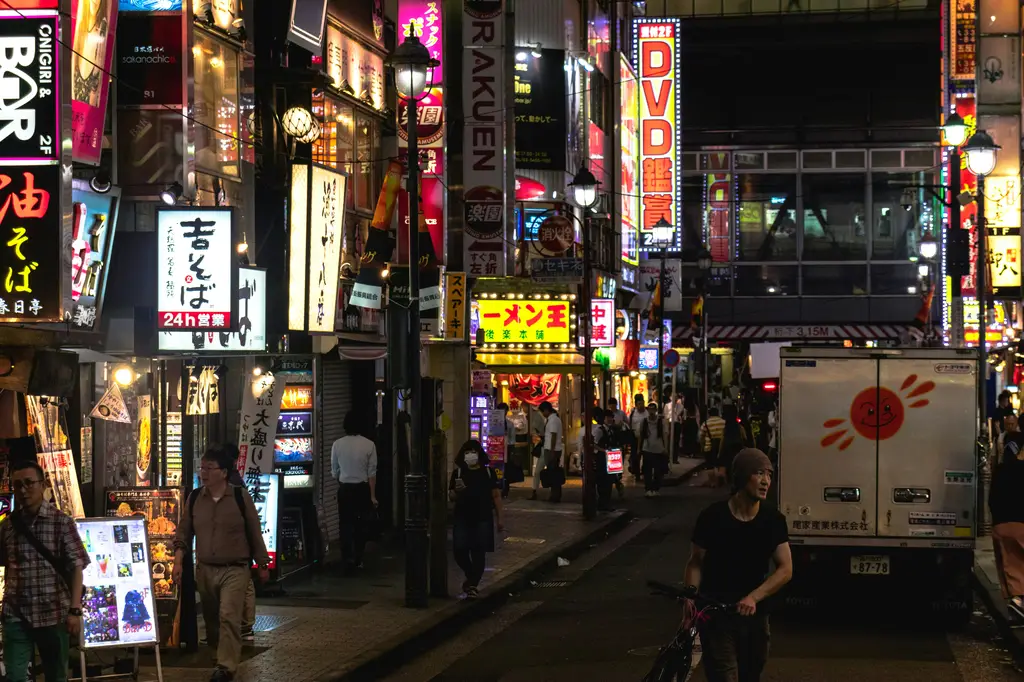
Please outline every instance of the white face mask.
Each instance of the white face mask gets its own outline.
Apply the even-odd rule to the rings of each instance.
[[[476,466],[478,464],[479,460],[478,454],[475,452],[469,452],[464,455],[464,460],[467,466],[472,467]]]

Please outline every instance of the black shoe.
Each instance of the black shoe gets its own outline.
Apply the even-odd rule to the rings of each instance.
[[[241,630],[241,635],[242,639],[249,642],[254,641],[254,630],[252,626],[243,626]]]
[[[533,490],[529,498],[528,499],[532,501],[538,499],[538,494],[536,490]]]
[[[479,592],[477,587],[470,585],[466,590],[466,598],[469,600],[476,600],[479,596]]]
[[[221,666],[217,666],[214,670],[210,678],[210,682],[229,682],[234,679],[234,674]]]

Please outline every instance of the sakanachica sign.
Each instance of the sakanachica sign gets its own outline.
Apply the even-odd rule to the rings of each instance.
[[[681,179],[679,174],[678,157],[681,148],[680,113],[680,94],[677,79],[679,68],[678,40],[680,24],[678,19],[634,19],[634,63],[640,83],[640,149],[642,162],[640,172],[641,207],[640,250],[648,250],[654,247],[652,229],[662,218],[675,228],[674,241],[678,249],[680,232]]]

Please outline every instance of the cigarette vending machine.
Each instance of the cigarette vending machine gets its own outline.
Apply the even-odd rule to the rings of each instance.
[[[482,443],[485,442],[488,432],[488,417],[489,413],[492,408],[493,399],[489,396],[483,395],[471,395],[470,416],[470,438]]]

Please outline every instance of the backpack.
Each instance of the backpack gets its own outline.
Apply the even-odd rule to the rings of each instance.
[[[247,543],[252,554],[252,545],[244,498],[241,486],[233,486],[235,500],[243,519],[244,530]],[[195,501],[204,486],[200,486],[192,491],[188,498],[187,503],[190,525],[193,531],[194,536],[194,518],[193,514]]]
[[[600,436],[595,443],[595,448],[605,452],[612,443],[612,437],[607,427],[603,425],[599,425],[600,432]]]

